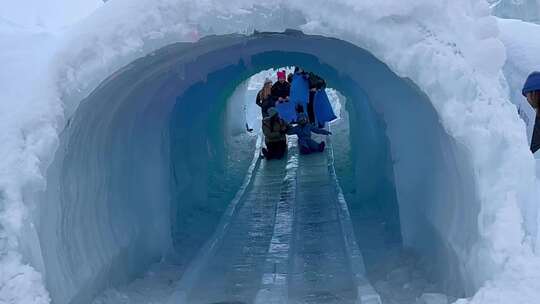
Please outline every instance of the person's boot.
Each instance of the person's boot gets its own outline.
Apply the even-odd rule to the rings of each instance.
[[[319,145],[319,151],[322,152],[324,151],[325,147],[325,143],[323,140]]]

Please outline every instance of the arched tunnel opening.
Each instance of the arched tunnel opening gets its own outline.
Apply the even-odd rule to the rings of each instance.
[[[369,280],[386,271],[380,271],[382,257],[396,248],[408,248],[426,264],[429,275],[442,289],[438,291],[457,297],[471,294],[479,287],[461,258],[477,236],[477,200],[471,171],[462,147],[445,132],[429,99],[414,83],[393,73],[389,67],[365,50],[341,40],[289,31],[284,33],[259,33],[250,36],[232,35],[207,37],[195,43],[179,43],[167,46],[137,60],[110,76],[81,103],[61,135],[60,146],[48,171],[45,203],[39,213],[39,234],[42,256],[41,267],[54,303],[89,303],[106,288],[127,283],[144,273],[150,265],[165,259],[182,266],[195,261],[223,221],[250,168],[256,147],[256,138],[245,134],[229,142],[227,130],[227,100],[239,85],[260,71],[283,66],[301,66],[320,75],[343,96],[346,119],[335,125],[337,135],[332,139],[335,171],[347,203],[358,246],[362,254]],[[385,287],[372,283],[378,292]]]

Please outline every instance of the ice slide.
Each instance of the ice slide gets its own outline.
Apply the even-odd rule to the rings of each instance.
[[[217,231],[183,275],[168,303],[191,303],[195,304],[218,303],[344,303],[372,304],[381,303],[381,299],[367,279],[362,255],[356,243],[347,204],[344,200],[334,172],[330,148],[324,153],[299,157],[295,139],[290,138],[287,159],[275,161],[263,161],[256,155],[245,185],[230,206]]]

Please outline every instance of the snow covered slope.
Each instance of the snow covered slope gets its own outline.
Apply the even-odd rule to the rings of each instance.
[[[47,168],[54,158],[65,154],[81,161],[86,155],[72,154],[71,146],[61,146],[64,150],[55,155],[55,150],[60,146],[59,135],[77,112],[80,102],[98,87],[99,83],[132,60],[173,42],[191,42],[213,34],[250,33],[255,29],[278,31],[293,28],[350,42],[372,54],[398,76],[407,77],[398,86],[417,89],[414,103],[400,103],[400,98],[389,93],[388,85],[365,82],[373,107],[386,119],[393,159],[396,165],[396,189],[400,202],[420,201],[422,207],[402,213],[402,221],[414,223],[417,210],[441,237],[435,251],[454,252],[461,272],[469,274],[466,288],[474,303],[537,303],[539,298],[538,257],[532,250],[538,239],[538,201],[534,159],[529,153],[525,128],[508,96],[507,85],[502,71],[505,60],[505,48],[499,37],[497,21],[491,16],[488,4],[482,0],[350,1],[233,1],[115,0],[109,2],[62,37],[41,39],[14,29],[1,32],[0,71],[1,140],[0,155],[0,264],[0,303],[47,303],[49,296],[44,287],[59,283],[42,281],[40,273],[46,276],[48,269],[77,272],[76,265],[54,265],[40,247],[48,244],[39,219],[54,220],[43,216],[43,210],[57,203],[42,197],[47,184]],[[409,104],[424,104],[437,115],[420,113],[430,124],[428,146],[437,146],[437,138],[442,138],[436,151],[446,151],[446,144],[451,143],[451,152],[438,154],[445,168],[454,163],[459,165],[452,176],[440,176],[437,183],[412,185],[404,174],[415,171],[414,162],[399,161],[414,157],[415,149],[401,148],[408,138],[399,136],[420,129],[417,125],[404,134],[396,127],[407,122],[396,109]],[[103,279],[100,275],[117,267],[124,269],[111,255],[99,252],[100,239],[90,235],[86,238],[69,237],[72,241],[67,247],[96,244],[88,269],[71,287]],[[154,256],[167,241],[152,240],[152,235],[129,229],[137,226],[126,217],[125,228],[142,248],[149,242]],[[427,239],[417,237],[413,226],[404,226],[405,242],[414,247]],[[55,302],[62,303],[78,290],[68,290]],[[113,141],[112,128],[95,128],[104,132],[109,141]],[[192,68],[189,74],[202,80],[208,77]],[[110,214],[121,214],[124,210],[115,205]],[[423,198],[417,195],[422,187],[430,189]],[[85,201],[105,202],[89,194]],[[109,112],[105,109],[95,109],[95,116]],[[138,122],[136,114],[123,122]],[[155,211],[162,219],[165,211],[156,207]],[[74,224],[61,216],[57,222]],[[101,185],[98,177],[96,186],[110,187],[115,183]],[[466,189],[460,192],[447,191],[447,185],[452,189]],[[466,215],[468,225],[462,225],[462,215]],[[129,130],[129,125],[116,125],[123,130]],[[514,72],[506,72],[506,78],[511,79]],[[109,213],[93,214],[97,219]],[[60,227],[57,233],[70,235]],[[161,225],[147,231],[161,231]],[[134,207],[134,218],[141,216]],[[138,262],[142,256],[134,256],[133,261]],[[65,164],[73,168],[77,161]],[[86,104],[85,109],[92,109],[93,104]],[[84,215],[83,209],[73,211]],[[445,202],[459,202],[450,206]],[[186,71],[173,71],[180,75]]]

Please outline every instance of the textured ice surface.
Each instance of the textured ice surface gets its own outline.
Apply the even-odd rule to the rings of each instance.
[[[534,22],[536,23],[540,22],[540,4],[538,0],[488,0],[492,6],[493,14],[503,18],[518,19],[530,22]]]
[[[446,295],[430,293],[426,293],[421,296],[416,302],[416,304],[446,304],[448,303],[448,299]]]
[[[361,191],[357,190],[359,184],[356,180],[357,174],[355,169],[359,160],[352,155],[363,154],[363,150],[357,145],[350,145],[350,137],[370,129],[353,122],[358,118],[351,105],[352,101],[347,101],[341,96],[341,111],[339,120],[331,124],[332,138],[332,146],[334,150],[334,162],[337,175],[345,197],[350,208],[351,217],[357,240],[365,261],[368,279],[372,282],[373,286],[380,295],[384,303],[413,303],[425,292],[444,292],[444,279],[437,279],[428,273],[434,267],[429,262],[421,259],[418,255],[402,246],[399,223],[397,219],[398,213],[395,191],[391,183],[382,184],[380,194],[376,197],[363,198]],[[386,174],[392,174],[391,170],[379,168],[374,170],[383,172],[381,178],[392,179]],[[379,165],[386,166],[384,162]]]
[[[79,102],[97,87],[98,83],[132,60],[171,42],[196,40],[207,35],[258,30],[282,30],[289,27],[346,40],[371,52],[398,75],[407,77],[418,86],[419,104],[431,105],[434,110],[418,111],[399,96],[385,95],[384,85],[391,81],[384,77],[378,82],[364,84],[373,105],[380,105],[384,95],[392,106],[377,108],[384,120],[391,147],[404,241],[428,255],[459,262],[460,268],[449,267],[466,274],[468,295],[480,289],[473,301],[479,303],[507,303],[516,298],[525,303],[534,303],[538,297],[537,278],[531,265],[537,265],[537,256],[529,250],[537,237],[537,206],[534,163],[528,152],[524,126],[516,113],[516,108],[508,102],[501,70],[505,57],[505,48],[499,39],[497,24],[484,1],[381,1],[375,2],[325,1],[257,1],[257,6],[251,1],[138,1],[117,0],[109,2],[62,38],[63,42],[9,28],[7,36],[2,32],[2,56],[1,85],[2,160],[0,174],[2,253],[0,262],[10,273],[2,273],[2,287],[10,287],[0,295],[12,302],[38,303],[48,301],[44,286],[62,285],[64,294],[74,294],[89,282],[105,282],[112,277],[99,277],[111,270],[126,281],[142,271],[142,262],[160,257],[169,241],[155,238],[157,231],[165,231],[169,220],[163,188],[169,187],[147,171],[170,172],[159,150],[158,121],[165,108],[149,107],[151,115],[137,116],[139,108],[110,109],[109,104],[90,104],[78,113],[103,123],[71,126],[88,132],[88,137],[75,135],[73,145],[58,142],[59,135],[79,106]],[[64,199],[70,210],[58,208],[59,199],[45,200],[42,189],[56,190],[61,186],[53,180],[45,181],[46,170],[59,146],[59,154],[73,158],[60,164],[79,177],[83,166],[94,179],[95,192],[78,182],[66,183],[63,190],[84,189]],[[145,172],[146,181],[135,181],[134,193],[122,191],[125,180],[110,181],[95,172],[120,172],[115,165],[127,170],[126,176],[136,176],[131,169]],[[89,261],[78,273],[79,263],[70,263],[53,251],[66,249],[55,245],[53,222],[60,223],[58,236],[66,238],[63,247],[80,248],[68,261]],[[123,149],[90,154],[94,150],[76,147],[79,140],[85,140],[89,148],[104,149],[106,142],[124,145]],[[112,117],[115,111],[128,110],[133,114],[118,115],[110,126],[103,122],[105,117]],[[104,171],[87,159],[99,160],[103,156],[110,157]],[[178,69],[174,73],[207,79],[207,74],[198,75],[193,68],[189,73]],[[145,159],[148,166],[132,168],[130,160]],[[129,198],[153,206],[150,212],[139,204],[129,205]],[[113,259],[120,252],[134,252],[131,259]],[[141,86],[139,92],[151,95],[152,88]],[[51,278],[42,284],[37,271]],[[84,206],[101,206],[92,210],[92,217]],[[89,288],[87,296],[98,292],[99,288]],[[134,131],[135,142],[125,140]],[[185,177],[200,172],[185,170]],[[116,203],[105,204],[104,195]],[[440,255],[440,249],[456,256]],[[126,251],[126,242],[136,249]],[[54,273],[63,273],[56,283]],[[75,202],[93,202],[97,205],[79,204]],[[413,173],[427,178],[410,178]],[[116,242],[111,236],[116,235],[123,242]],[[113,158],[125,152],[127,157]],[[437,244],[432,247],[421,246],[428,243]],[[62,304],[62,295],[54,299]],[[398,87],[408,82],[394,82]],[[159,214],[152,220],[145,216]],[[416,219],[418,209],[424,212]],[[152,185],[152,189],[140,185]]]

